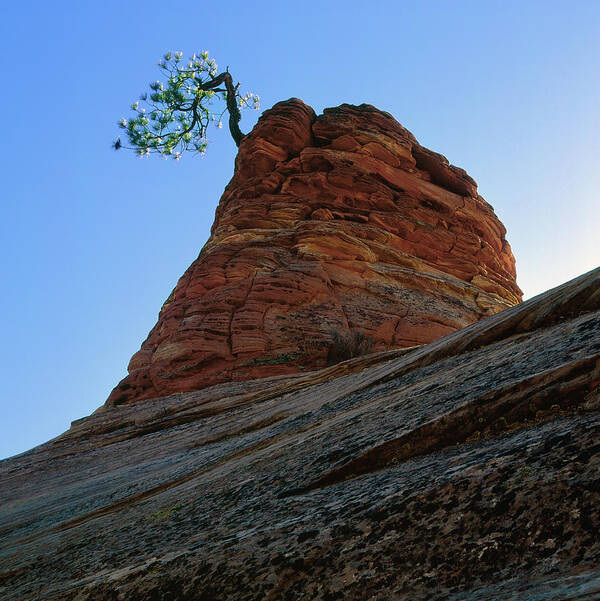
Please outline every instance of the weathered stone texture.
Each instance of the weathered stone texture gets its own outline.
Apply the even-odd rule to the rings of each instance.
[[[89,417],[77,420],[65,434],[28,452],[0,462],[0,600],[5,601],[277,601],[281,600],[518,601],[591,600],[600,596],[600,268],[551,291],[418,348],[373,353],[308,373],[221,384],[202,390],[113,407],[104,405]]]
[[[266,112],[240,146],[234,175],[218,205],[211,237],[164,304],[157,323],[129,364],[129,374],[114,390],[107,403],[120,404],[177,392],[196,390],[216,383],[293,373],[326,365],[335,335],[362,331],[374,340],[374,351],[425,344],[522,300],[516,284],[514,258],[505,237],[505,230],[490,206],[477,193],[476,183],[461,169],[453,166],[442,156],[420,146],[413,136],[388,114],[368,105],[343,105],[318,115],[298,99],[279,103]]]

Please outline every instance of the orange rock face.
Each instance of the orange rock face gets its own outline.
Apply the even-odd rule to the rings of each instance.
[[[521,292],[515,281],[515,262],[502,225],[489,205],[478,195],[476,183],[463,170],[449,164],[445,157],[424,148],[390,115],[369,105],[342,105],[319,116],[300,100],[292,99],[267,110],[251,133],[241,142],[234,175],[219,203],[210,239],[177,284],[160,311],[158,322],[129,364],[129,375],[112,391],[107,404],[120,404],[174,393],[196,390],[221,382],[238,381],[317,368],[327,364],[341,339],[361,331],[372,341],[372,351],[424,344],[521,301]]]

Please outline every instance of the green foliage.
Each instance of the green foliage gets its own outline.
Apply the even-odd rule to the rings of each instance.
[[[188,61],[183,61],[183,52],[169,52],[157,63],[166,80],[151,82],[149,92],[142,95],[139,100],[131,104],[133,115],[131,119],[122,118],[118,123],[124,132],[131,146],[123,146],[119,137],[114,144],[115,150],[124,147],[135,150],[140,157],[155,153],[178,160],[187,149],[204,155],[207,145],[207,129],[211,123],[221,129],[224,112],[230,111],[230,129],[237,128],[240,117],[240,109],[248,107],[259,108],[259,97],[251,93],[243,95],[238,92],[239,84],[234,87],[228,70],[218,75],[218,63],[205,51],[197,55],[192,55]]]
[[[147,516],[148,521],[155,522],[161,522],[171,517],[173,513],[177,511],[183,507],[182,503],[178,503],[170,507],[159,510]]]

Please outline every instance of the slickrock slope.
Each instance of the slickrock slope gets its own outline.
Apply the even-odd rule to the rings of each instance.
[[[129,375],[115,389],[107,402],[115,405],[172,393],[196,390],[215,384],[292,373],[327,365],[335,346],[332,341],[361,331],[373,339],[377,351],[424,344],[521,301],[521,292],[515,282],[514,260],[502,226],[491,208],[477,193],[476,183],[461,169],[448,164],[445,158],[420,146],[412,135],[388,114],[367,105],[343,105],[318,116],[300,100],[291,99],[268,110],[240,146],[234,174],[221,199],[210,238],[196,261],[187,270],[162,308],[158,322],[129,364]]]
[[[401,600],[589,601],[600,596],[600,275],[600,268],[553,290],[416,349],[381,352],[308,373],[217,385],[212,388],[114,407],[104,405],[91,416],[75,422],[67,433],[22,455],[0,462],[0,598],[4,601],[150,601]]]

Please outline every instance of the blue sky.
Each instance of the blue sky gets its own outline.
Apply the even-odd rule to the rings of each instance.
[[[3,195],[0,228],[1,321],[4,338],[0,353],[1,377],[0,458],[19,453],[68,429],[71,420],[87,415],[102,404],[114,385],[126,374],[126,365],[153,325],[163,301],[206,241],[220,194],[232,174],[235,147],[225,130],[210,132],[211,143],[205,158],[188,157],[177,163],[156,157],[140,160],[125,151],[114,153],[109,146],[118,133],[117,120],[159,74],[155,63],[166,50],[182,50],[186,55],[206,49],[250,91],[260,94],[262,109],[296,95],[318,110],[343,103],[370,103],[390,112],[424,144],[465,169],[479,182],[479,190],[504,222],[517,260],[518,282],[529,297],[599,265],[600,116],[600,3],[596,1],[464,2],[261,2],[187,3],[103,1],[24,1],[4,6],[0,27],[4,79],[0,98],[4,142],[1,147]],[[259,114],[247,113],[241,124],[249,131]]]

